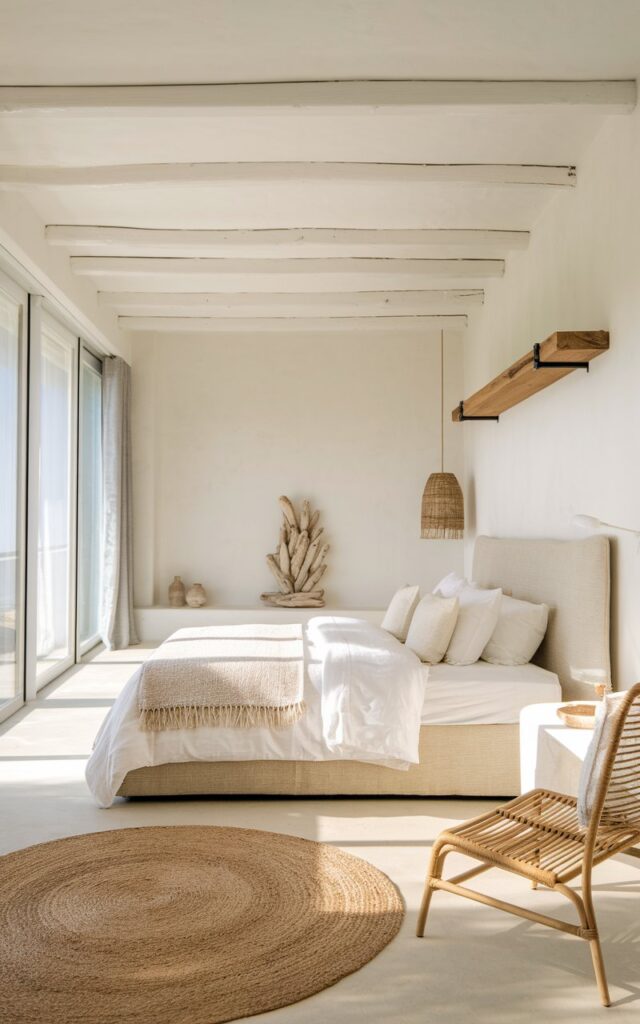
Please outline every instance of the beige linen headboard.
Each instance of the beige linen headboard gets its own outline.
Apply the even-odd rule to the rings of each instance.
[[[530,540],[493,538],[481,536],[475,542],[472,579],[484,587],[501,587],[513,597],[549,605],[550,615],[546,636],[533,662],[558,674],[566,699],[594,699],[593,682],[610,683],[610,571],[609,542],[606,537],[596,536],[581,540]]]

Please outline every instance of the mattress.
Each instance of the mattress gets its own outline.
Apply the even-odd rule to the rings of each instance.
[[[454,666],[443,663],[432,666],[424,666],[425,684],[425,696],[421,718],[422,724],[437,725],[488,724],[518,724],[520,711],[529,704],[561,701],[562,694],[558,676],[531,663],[515,667],[496,665],[480,661],[468,666]]]

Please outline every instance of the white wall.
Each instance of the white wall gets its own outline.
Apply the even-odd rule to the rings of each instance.
[[[578,534],[569,524],[575,512],[589,513],[607,521],[640,529],[640,111],[629,117],[611,118],[602,128],[579,167],[577,190],[558,193],[544,210],[533,230],[530,250],[509,258],[506,278],[488,287],[485,307],[474,316],[465,344],[465,394],[475,391],[531,346],[558,329],[609,329],[611,350],[593,362],[589,376],[580,370],[505,414],[499,424],[465,424],[466,493],[469,513],[466,555],[469,563],[474,534],[568,538]],[[640,678],[640,558],[634,538],[613,534],[613,629],[614,685],[624,689]]]
[[[428,587],[449,570],[462,568],[462,542],[422,541],[419,536],[420,498],[427,474],[439,468],[440,368],[439,333],[422,336],[351,332],[305,335],[137,335],[133,344],[133,415],[136,605],[166,604],[168,585],[174,574],[202,582],[216,605],[255,607],[261,591],[275,589],[264,559],[277,542],[280,514],[276,499],[284,492],[297,502],[306,496],[320,509],[331,549],[325,583],[328,604],[334,607],[373,608],[385,606],[395,588],[411,580]],[[447,379],[446,411],[461,397],[461,338],[451,333],[445,340]],[[447,468],[462,474],[462,429],[447,421]]]

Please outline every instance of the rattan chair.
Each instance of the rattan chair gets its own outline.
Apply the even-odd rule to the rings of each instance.
[[[423,936],[432,893],[438,888],[576,936],[589,942],[601,1000],[604,1006],[611,1005],[592,898],[592,867],[632,846],[640,840],[640,682],[624,695],[615,713],[609,745],[604,757],[588,827],[583,829],[578,822],[576,798],[543,789],[533,790],[494,810],[441,833],[434,844],[417,925],[417,936]],[[460,884],[494,866],[529,879],[535,889],[539,883],[566,896],[576,908],[580,924],[573,924],[494,898]],[[455,851],[477,860],[481,863],[448,880],[442,878],[443,865],[448,854]],[[581,874],[581,895],[566,884]]]

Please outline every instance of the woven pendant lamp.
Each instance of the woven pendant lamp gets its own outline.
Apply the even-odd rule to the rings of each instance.
[[[464,502],[462,490],[454,473],[444,473],[444,332],[441,330],[441,471],[430,475],[423,490],[421,509],[421,538],[426,539],[462,539],[464,528]]]

